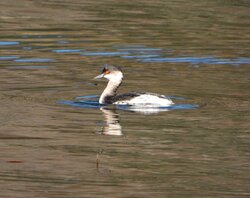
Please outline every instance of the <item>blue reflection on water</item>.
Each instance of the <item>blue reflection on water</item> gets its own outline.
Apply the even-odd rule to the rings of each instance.
[[[28,59],[21,59],[13,60],[16,62],[52,62],[56,59],[44,58],[30,58]]]
[[[170,58],[149,58],[141,59],[138,61],[145,62],[150,62],[159,63],[163,62],[174,63],[184,63],[201,64],[249,64],[250,62],[250,58],[238,57],[240,58],[230,59],[224,59],[212,57],[178,57],[172,58],[172,57]]]
[[[94,56],[105,57],[119,57],[125,59],[133,60],[145,63],[161,63],[165,62],[170,63],[189,63],[194,65],[203,64],[229,64],[233,65],[248,64],[250,63],[250,57],[226,58],[218,58],[214,56],[194,57],[167,57],[165,56],[173,55],[172,50],[167,48],[157,48],[149,47],[142,45],[116,45],[118,46],[113,46],[113,50],[109,51],[109,50],[98,51],[93,51],[92,52],[90,48],[88,52],[80,49],[55,49],[51,52],[60,53],[73,53],[80,52],[80,56],[91,56],[96,57]]]
[[[52,52],[59,53],[73,53],[80,52],[83,50],[79,49],[54,49],[56,50],[52,50]]]
[[[21,57],[16,56],[0,56],[0,61],[7,61],[17,59]]]
[[[144,46],[122,46],[118,47],[117,45],[116,50],[118,50],[120,52],[125,52],[128,54],[126,55],[121,56],[121,58],[128,59],[139,59],[155,58],[160,57],[160,52],[161,54],[162,49],[158,48],[152,48]]]
[[[104,106],[100,104],[99,103],[97,100],[89,100],[73,101],[62,100],[58,101],[59,104],[68,105],[73,107],[84,108],[89,108],[98,109]]]
[[[199,105],[195,104],[175,104],[170,106],[156,107],[141,107],[126,105],[108,105],[114,107],[116,108],[114,109],[118,109],[120,110],[137,112],[142,113],[156,113],[164,111],[177,110],[194,109],[199,108]],[[90,95],[88,96],[84,96],[76,97],[76,99],[75,101],[63,100],[58,101],[58,104],[66,105],[79,108],[88,108],[99,109],[103,107],[109,107],[106,105],[99,104],[97,95]],[[177,100],[185,100],[184,98],[180,97],[172,96],[170,96],[168,97]],[[88,99],[93,99],[91,100],[86,100]]]
[[[130,54],[127,52],[85,52],[80,54],[83,56],[118,56]]]
[[[100,97],[97,95],[89,95],[85,96],[80,96],[76,97],[76,100],[89,99],[94,99]]]
[[[122,58],[129,59],[142,59],[159,57],[161,55],[155,54],[146,54],[144,55],[130,55],[122,56]]]
[[[16,45],[20,44],[20,42],[14,41],[0,41],[0,46],[5,46]]]

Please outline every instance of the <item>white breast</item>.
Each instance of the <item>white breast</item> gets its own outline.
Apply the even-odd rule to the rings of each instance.
[[[172,100],[171,99],[163,98],[154,95],[146,94],[142,94],[142,95],[135,97],[129,100],[124,100],[115,102],[114,104],[123,105],[143,106],[146,107],[164,107],[169,106],[174,104]]]

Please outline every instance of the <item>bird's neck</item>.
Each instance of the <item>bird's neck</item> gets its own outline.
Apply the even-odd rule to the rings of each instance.
[[[120,85],[122,81],[122,77],[121,79],[112,80],[111,79],[108,83],[106,87],[100,97],[99,102],[101,104],[112,104],[113,102],[114,97],[116,96],[116,92]]]

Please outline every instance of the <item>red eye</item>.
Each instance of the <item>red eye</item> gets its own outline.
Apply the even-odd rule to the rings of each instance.
[[[107,70],[103,73],[108,74],[110,74],[110,72],[111,71]]]

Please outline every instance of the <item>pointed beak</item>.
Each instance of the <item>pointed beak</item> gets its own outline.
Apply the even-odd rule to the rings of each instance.
[[[95,77],[93,78],[96,79],[103,78],[104,76],[104,74],[101,74]]]

